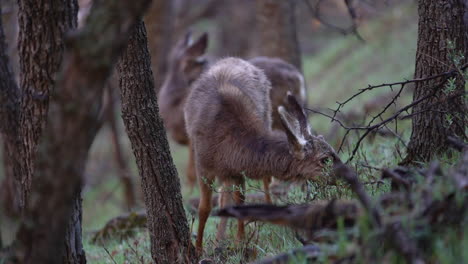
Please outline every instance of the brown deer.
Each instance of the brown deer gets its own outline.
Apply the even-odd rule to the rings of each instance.
[[[169,69],[158,96],[158,104],[160,108],[160,112],[165,124],[166,129],[174,141],[182,145],[189,145],[189,139],[186,132],[183,110],[192,82],[198,78],[205,67],[206,61],[203,57],[208,44],[208,36],[205,32],[194,42],[189,31],[183,39],[178,42],[169,55]],[[194,185],[196,181],[195,171],[193,161],[192,152],[189,148],[189,162],[187,168],[187,179],[190,186]]]
[[[198,250],[202,251],[203,235],[206,222],[211,210],[212,185],[216,177],[224,187],[239,185],[233,192],[233,197],[236,204],[241,204],[244,200],[245,177],[258,180],[271,176],[284,181],[314,180],[321,177],[329,164],[340,161],[332,147],[320,136],[316,137],[311,134],[303,109],[292,94],[287,95],[287,105],[278,107],[281,122],[285,128],[285,133],[272,130],[270,91],[271,85],[263,71],[246,61],[236,58],[226,58],[217,62],[195,82],[185,105],[185,117],[187,129],[194,151],[195,165],[201,192],[199,208],[199,222],[196,246]],[[237,238],[241,240],[244,236],[243,221],[239,219]],[[225,207],[226,198],[223,191],[220,201],[220,206]],[[218,229],[218,235],[223,235],[224,231]]]
[[[279,113],[277,110],[279,106],[287,104],[287,93],[290,92],[298,101],[301,105],[305,105],[307,100],[306,95],[306,89],[303,75],[295,66],[279,58],[263,57],[256,57],[248,61],[265,72],[265,74],[269,80],[272,88],[270,94],[272,109],[272,129],[284,130]]]

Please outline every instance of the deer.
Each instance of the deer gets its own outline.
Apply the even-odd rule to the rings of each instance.
[[[183,39],[179,40],[175,46],[171,51],[169,55],[168,72],[162,85],[158,97],[158,103],[161,115],[163,119],[166,128],[172,139],[179,144],[189,146],[189,161],[187,167],[187,180],[190,187],[194,186],[196,182],[195,172],[190,144],[185,128],[185,123],[183,110],[187,96],[190,91],[190,87],[194,80],[198,78],[206,66],[207,60],[203,57],[208,45],[208,37],[207,33],[203,33],[197,40],[193,41],[190,31],[188,32]]]
[[[198,210],[199,222],[196,247],[200,253],[203,249],[203,235],[207,219],[211,211],[212,186],[216,179],[220,182],[223,188],[239,186],[232,191],[235,204],[239,205],[244,203],[245,177],[256,180],[260,180],[271,176],[283,181],[293,181],[316,180],[326,176],[330,164],[341,162],[333,148],[320,136],[312,135],[304,110],[292,93],[287,94],[287,104],[279,106],[277,110],[279,114],[281,123],[284,127],[284,132],[272,130],[272,113],[270,96],[271,84],[264,72],[252,64],[242,59],[230,57],[220,60],[213,65],[196,80],[187,99],[184,111],[187,132],[193,148],[196,173],[201,195]],[[236,240],[241,241],[245,235],[243,220],[238,220]],[[219,204],[225,208],[227,199],[222,191]],[[224,230],[218,227],[217,240],[223,239]]]

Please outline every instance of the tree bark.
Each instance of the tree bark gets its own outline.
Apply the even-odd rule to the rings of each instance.
[[[295,11],[295,0],[256,0],[257,20],[257,27],[256,54],[254,55],[273,57],[278,57],[294,65],[299,69],[302,69],[300,53],[296,32]]]
[[[151,56],[152,71],[155,75],[155,88],[156,94],[159,94],[159,90],[161,86],[167,71],[168,56],[172,42],[172,33],[174,29],[174,18],[175,14],[174,9],[174,1],[160,0],[155,0],[150,10],[144,18],[145,23],[147,26],[149,49]]]
[[[147,47],[146,29],[141,21],[137,26],[126,50],[118,64],[118,73],[120,77],[120,82],[122,106],[122,115],[128,136],[130,140],[141,178],[148,218],[148,226],[150,234],[152,259],[156,263],[196,263],[196,254],[190,239],[189,229],[182,202],[179,178],[171,156],[167,138],[159,112],[154,86],[149,54]]]
[[[20,86],[22,91],[21,114],[19,122],[20,128],[19,133],[21,140],[18,151],[21,158],[20,163],[20,175],[16,175],[20,190],[20,206],[25,209],[32,182],[35,156],[38,142],[46,122],[49,100],[49,94],[53,89],[55,82],[54,77],[59,69],[64,49],[65,33],[77,25],[77,16],[78,6],[76,0],[18,0],[19,12],[18,16],[20,29],[19,34],[18,47],[20,62]]]
[[[0,20],[0,121],[0,133],[3,139],[3,155],[5,178],[2,184],[2,190],[0,200],[7,213],[11,215],[18,215],[20,207],[18,191],[14,182],[14,169],[18,168],[17,162],[18,160],[15,156],[15,145],[17,141],[17,134],[19,111],[19,98],[20,93],[14,78],[9,62],[7,54],[7,48],[3,26],[1,19]],[[0,6],[0,14],[2,11],[1,4]]]
[[[74,242],[81,240],[81,230],[67,229],[67,223],[80,220],[79,210],[73,210],[82,202],[76,198],[81,187],[83,171],[89,149],[96,131],[90,124],[94,124],[100,110],[100,101],[105,83],[119,55],[126,45],[130,31],[149,4],[151,0],[130,0],[124,1],[102,0],[95,2],[84,30],[74,34],[69,41],[69,49],[65,55],[63,67],[58,79],[55,94],[51,102],[48,123],[38,149],[39,153],[36,164],[34,182],[30,201],[17,237],[20,247],[17,251],[21,263],[83,263],[83,256],[67,257],[69,248],[75,248]],[[71,245],[65,249],[64,241],[67,236],[76,240],[67,240]]]
[[[439,78],[434,80],[416,83],[413,96],[413,101],[427,96],[434,95],[413,108],[413,113],[418,113],[412,119],[412,132],[408,149],[408,154],[403,163],[411,163],[419,161],[428,161],[438,155],[446,152],[448,148],[447,137],[452,134],[466,139],[465,131],[467,122],[466,117],[466,107],[463,95],[450,99],[455,93],[464,94],[464,80],[462,76],[456,75],[455,90],[449,91],[446,86],[448,84]],[[467,62],[467,43],[466,30],[463,19],[464,13],[464,5],[463,0],[419,0],[418,8],[419,16],[418,40],[416,60],[415,78],[424,78],[455,69]],[[464,56],[459,63],[455,66],[452,54],[456,52]],[[448,40],[454,44],[454,49],[449,49]]]

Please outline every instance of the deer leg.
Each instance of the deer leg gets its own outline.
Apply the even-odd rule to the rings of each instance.
[[[263,178],[263,184],[265,195],[265,197],[266,203],[271,204],[272,204],[272,201],[269,187],[270,187],[271,180],[271,176],[268,176]]]
[[[195,185],[197,180],[196,175],[195,165],[194,158],[194,152],[191,142],[189,145],[189,153],[188,164],[186,170],[188,184],[190,188],[190,189],[192,192]]]
[[[238,183],[238,188],[235,188],[234,195],[234,201],[236,205],[242,205],[245,201],[245,179],[241,178]],[[239,241],[243,240],[245,236],[244,221],[242,220],[238,220],[238,225],[237,240]]]
[[[227,206],[230,202],[231,194],[229,188],[231,186],[229,183],[225,182],[222,187],[221,190],[218,204],[219,208],[223,208]],[[226,217],[221,217],[217,232],[216,238],[218,242],[218,243],[224,241],[228,222],[228,218]]]
[[[196,248],[199,253],[201,253],[203,249],[203,237],[205,225],[212,208],[212,191],[211,186],[215,178],[205,178],[199,177],[198,181],[200,188],[200,200],[198,210],[199,218],[199,222],[196,243]],[[205,174],[197,174],[201,176]]]

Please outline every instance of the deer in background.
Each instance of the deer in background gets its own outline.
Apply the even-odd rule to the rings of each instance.
[[[272,176],[283,181],[293,181],[314,180],[325,175],[326,168],[334,162],[341,162],[332,147],[320,136],[312,136],[303,108],[292,94],[287,95],[287,104],[278,108],[281,123],[284,127],[285,133],[272,130],[272,113],[270,95],[271,85],[263,71],[246,61],[236,58],[227,58],[217,62],[195,82],[187,100],[184,111],[187,130],[194,151],[195,165],[201,196],[198,210],[199,222],[196,244],[197,250],[202,251],[203,235],[206,222],[211,210],[212,185],[217,177],[223,187],[239,186],[232,191],[235,204],[242,204],[244,200],[245,177],[258,180]],[[238,220],[237,240],[244,239],[244,224],[242,220]],[[226,206],[225,191],[220,197],[220,207]],[[223,238],[224,230],[218,230],[218,240]]]
[[[205,67],[206,61],[203,57],[208,44],[208,36],[205,32],[197,40],[193,41],[190,32],[178,42],[172,50],[169,56],[169,63],[168,72],[159,93],[158,99],[158,103],[161,115],[164,121],[165,126],[171,137],[174,141],[182,145],[189,145],[189,139],[186,132],[184,116],[183,111],[186,99],[190,91],[190,87],[194,80],[198,78]],[[196,178],[191,148],[189,146],[189,161],[186,172],[189,186],[193,186],[196,182]]]

